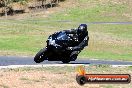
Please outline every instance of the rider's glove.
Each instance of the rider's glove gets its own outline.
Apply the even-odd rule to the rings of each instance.
[[[68,47],[67,50],[73,50],[73,47]]]

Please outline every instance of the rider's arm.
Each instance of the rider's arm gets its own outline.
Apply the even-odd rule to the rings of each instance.
[[[77,46],[81,48],[79,49],[83,49],[85,46],[89,46],[88,45],[89,36],[86,36],[82,42]]]
[[[88,46],[89,36],[87,35],[81,43],[77,46],[73,47],[73,49],[79,51],[77,50],[81,50],[86,46]]]

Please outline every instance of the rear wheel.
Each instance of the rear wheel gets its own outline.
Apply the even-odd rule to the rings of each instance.
[[[76,54],[75,54],[70,57],[71,59],[71,61],[75,61],[76,60],[78,55]]]
[[[34,58],[34,61],[37,63],[43,62],[46,58],[45,54],[46,54],[47,49],[45,48],[43,49],[42,49],[38,52]]]
[[[71,60],[68,58],[63,58],[62,62],[65,63],[69,63]]]

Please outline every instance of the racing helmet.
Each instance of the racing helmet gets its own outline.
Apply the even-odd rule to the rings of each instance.
[[[78,28],[78,31],[81,32],[86,32],[87,30],[87,24],[80,24]]]

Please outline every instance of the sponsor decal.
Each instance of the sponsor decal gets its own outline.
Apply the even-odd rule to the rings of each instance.
[[[131,76],[128,74],[87,74],[85,70],[84,66],[79,66],[78,69],[78,74],[76,76],[76,80],[79,85],[84,85],[86,83],[90,83],[88,84],[93,83],[115,83],[115,84],[119,83],[124,84],[122,83],[126,84],[124,83],[130,83],[131,81]]]

